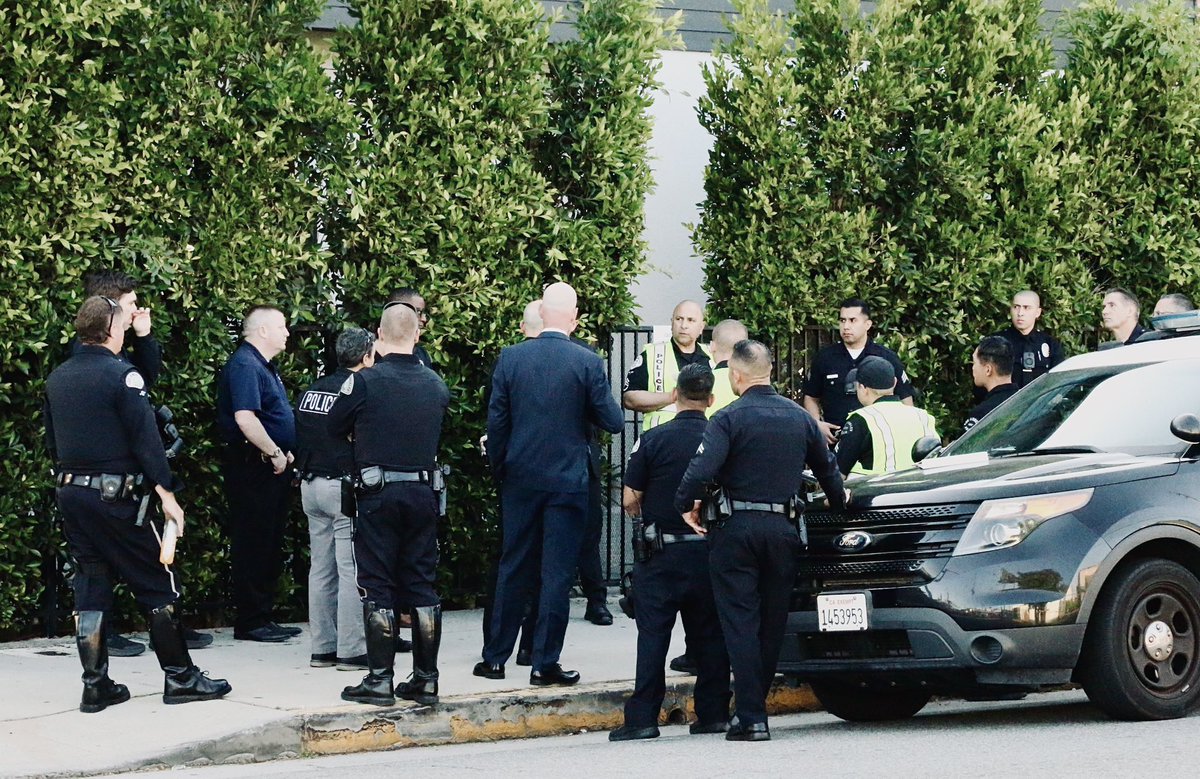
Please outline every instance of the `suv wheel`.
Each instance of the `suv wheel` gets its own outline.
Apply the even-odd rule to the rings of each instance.
[[[879,690],[859,687],[849,684],[826,681],[812,681],[811,688],[826,711],[844,720],[854,722],[867,722],[905,719],[913,716],[923,708],[931,697],[930,693],[918,690]]]
[[[1090,700],[1107,714],[1117,719],[1150,720],[1177,718],[1189,714],[1200,698],[1200,579],[1175,561],[1144,560],[1116,573],[1100,597],[1090,621],[1082,659],[1080,679]]]

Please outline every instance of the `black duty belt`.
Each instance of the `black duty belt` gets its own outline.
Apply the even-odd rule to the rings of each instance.
[[[429,471],[408,472],[400,471],[383,471],[383,484],[407,482],[410,483],[416,482],[421,483],[426,483],[430,482]]]
[[[659,534],[663,544],[668,545],[677,543],[690,542],[705,541],[707,537],[695,533],[683,534],[665,534]]]
[[[770,503],[747,501],[731,500],[732,511],[755,511],[773,513],[779,514],[787,516],[788,512],[788,505],[781,503]]]
[[[351,483],[353,480],[351,476],[347,474],[339,475],[334,475],[309,471],[297,471],[296,478],[302,481],[311,481],[317,478],[348,483]]]
[[[55,482],[57,487],[74,486],[98,490],[106,500],[131,497],[144,480],[142,474],[122,474],[90,473],[84,474],[64,472],[57,475]]]

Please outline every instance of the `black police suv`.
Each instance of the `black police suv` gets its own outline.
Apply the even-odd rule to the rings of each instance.
[[[1162,719],[1184,716],[1200,705],[1200,419],[1200,313],[1155,340],[1074,357],[1025,387],[951,445],[905,471],[847,482],[853,497],[846,513],[810,511],[807,518],[810,547],[800,566],[779,671],[807,682],[828,712],[850,721],[898,719],[916,714],[934,693],[1001,700],[1046,686],[1080,683],[1093,703],[1116,719]]]

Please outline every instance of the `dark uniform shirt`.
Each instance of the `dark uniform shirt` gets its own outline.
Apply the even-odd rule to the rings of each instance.
[[[707,424],[707,417],[703,411],[683,411],[667,422],[643,433],[634,445],[624,476],[624,486],[643,493],[641,504],[642,516],[647,524],[654,523],[661,533],[678,534],[694,533],[674,507],[674,496],[691,459],[701,443]]]
[[[52,372],[47,381],[45,415],[48,442],[59,472],[87,474],[105,473],[120,474],[142,473],[153,483],[171,489],[175,486],[151,407],[148,401],[145,381],[132,365],[103,346],[82,344],[75,355]]]
[[[895,390],[895,396],[902,399],[911,398],[914,392],[903,365],[895,353],[868,338],[867,343],[857,358],[852,358],[845,345],[838,343],[823,348],[819,351],[810,371],[804,382],[803,394],[820,400],[823,420],[833,425],[842,426],[850,412],[862,407],[856,395],[855,382],[848,379],[849,375],[864,358],[871,356],[882,357],[893,366],[898,380]]]
[[[644,391],[649,389],[650,374],[643,350],[626,375],[623,392],[634,391]],[[671,344],[675,357],[677,372],[682,370],[685,366],[696,363],[707,365],[710,361],[709,355],[705,351],[701,345],[697,343],[693,352],[689,354],[681,351],[675,341],[671,339]]]
[[[985,394],[983,399],[968,415],[963,427],[964,433],[972,428],[989,413],[1018,391],[1018,387],[1013,383],[1007,383],[996,386]]]
[[[414,355],[393,353],[379,358],[374,366],[352,374],[345,380],[329,413],[329,434],[344,437],[353,433],[355,467],[381,466],[386,470],[414,472],[434,468],[443,417],[449,402],[449,391],[441,378],[420,363]]]
[[[1011,326],[997,334],[1009,342],[1013,352],[1012,384],[1019,389],[1045,373],[1063,361],[1065,357],[1063,349],[1058,340],[1041,330],[1034,329],[1027,335],[1023,335],[1015,327]]]
[[[353,372],[347,368],[339,368],[334,372],[319,379],[300,395],[296,408],[296,430],[297,436],[296,467],[299,472],[334,478],[352,473],[354,467],[352,443],[344,436],[334,436],[329,431],[329,413],[338,396],[341,387]]]
[[[1129,337],[1123,342],[1126,346],[1135,342],[1148,331],[1139,324],[1136,324]]]
[[[122,359],[126,360],[136,368],[145,381],[147,388],[151,387],[156,382],[162,371],[162,347],[152,335],[138,336],[130,330],[126,335],[125,345],[117,356]],[[76,355],[84,345],[76,339],[72,339],[69,348],[69,354]]]
[[[691,511],[695,500],[701,499],[705,484],[715,482],[721,485],[730,499],[744,501],[782,503],[801,492],[803,472],[806,462],[824,489],[833,508],[841,509],[844,501],[843,481],[833,455],[813,417],[792,401],[779,395],[768,385],[751,386],[738,400],[711,417],[702,444],[690,462],[675,498],[675,508],[681,512]]]
[[[219,377],[217,405],[219,430],[225,443],[239,443],[246,439],[237,424],[234,415],[236,411],[247,410],[255,412],[270,438],[286,452],[294,449],[296,438],[294,413],[282,381],[274,364],[269,361],[251,344],[243,342],[226,363]]]
[[[429,369],[433,370],[433,364],[430,356],[423,346],[418,344],[414,346],[413,354],[417,359],[420,364]]]

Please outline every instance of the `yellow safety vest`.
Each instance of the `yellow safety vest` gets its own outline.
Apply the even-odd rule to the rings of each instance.
[[[851,470],[852,474],[876,475],[909,468],[914,464],[911,451],[914,444],[924,436],[938,436],[934,418],[922,409],[908,406],[900,402],[884,402],[861,408],[851,413],[850,418],[858,417],[867,427],[871,434],[872,448],[872,468],[865,468],[859,461]]]
[[[667,341],[647,344],[643,352],[648,374],[648,390],[654,392],[671,393],[675,388],[679,371],[679,367],[675,359],[671,339]],[[643,414],[643,430],[648,430],[670,420],[676,415],[676,411],[665,408]],[[703,349],[698,343],[696,349]]]
[[[714,402],[706,411],[707,416],[711,418],[714,414],[737,399],[729,380],[729,370],[727,366],[713,369],[714,385],[713,390]]]

